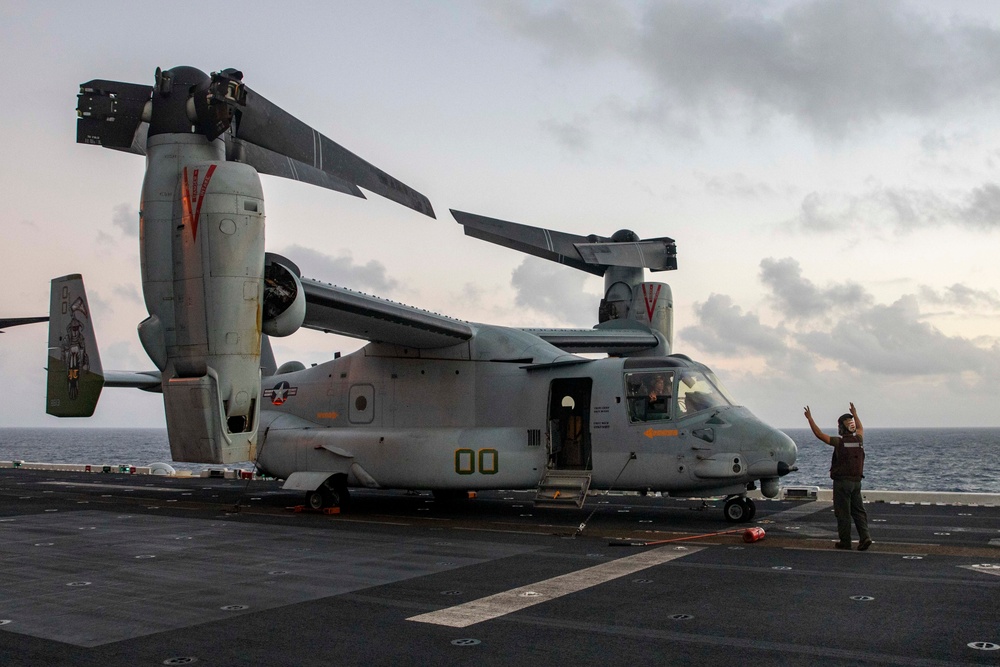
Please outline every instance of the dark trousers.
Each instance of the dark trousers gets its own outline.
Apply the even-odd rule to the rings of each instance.
[[[853,520],[858,532],[859,539],[863,541],[870,538],[867,520],[867,515],[863,503],[860,480],[836,479],[833,483],[833,502],[840,542],[847,545],[851,545],[851,520]]]

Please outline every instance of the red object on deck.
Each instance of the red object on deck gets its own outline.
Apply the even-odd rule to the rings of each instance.
[[[764,529],[757,527],[746,528],[743,534],[743,541],[749,543],[759,541],[765,537],[765,533]]]

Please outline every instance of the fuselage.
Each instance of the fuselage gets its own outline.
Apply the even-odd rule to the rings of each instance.
[[[582,471],[591,476],[593,488],[660,491],[690,496],[741,494],[753,480],[762,480],[763,491],[777,493],[777,479],[793,466],[797,452],[793,441],[736,404],[708,368],[683,356],[587,359],[567,354],[536,337],[516,329],[479,325],[473,340],[447,349],[416,350],[373,343],[354,353],[311,368],[264,378],[260,431],[263,435],[258,463],[266,472],[285,479],[297,472],[343,474],[348,485],[381,488],[453,490],[536,488],[542,475],[550,469]],[[660,387],[657,399],[650,399],[654,382]]]

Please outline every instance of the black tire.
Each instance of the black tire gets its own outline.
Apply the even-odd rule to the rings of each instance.
[[[350,502],[350,493],[345,479],[338,479],[334,484],[334,494],[336,497],[336,506],[344,510],[348,509]]]
[[[306,497],[306,505],[314,510],[320,510],[329,505],[329,499],[327,494],[323,488],[318,489],[318,490],[307,492]]]
[[[756,514],[756,506],[753,500],[749,498],[744,498],[745,503],[747,511],[747,515],[743,522],[749,522],[753,520]]]
[[[465,490],[445,489],[432,490],[432,494],[436,502],[446,504],[461,503],[469,500],[469,492]]]
[[[740,497],[733,497],[726,502],[724,508],[724,515],[727,521],[731,523],[736,523],[748,521],[746,517],[749,513],[748,508]]]

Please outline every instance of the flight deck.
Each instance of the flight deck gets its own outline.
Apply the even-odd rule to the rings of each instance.
[[[631,495],[593,494],[582,509],[537,509],[531,492],[489,492],[472,499],[442,502],[425,493],[353,491],[350,509],[338,514],[304,510],[301,495],[281,490],[278,481],[0,469],[0,664],[13,665],[505,665],[517,664],[998,665],[1000,657],[1000,498],[976,496],[974,504],[867,500],[874,545],[867,553],[834,550],[835,523],[830,502],[821,499],[760,501],[754,522],[726,524],[718,502]],[[763,528],[763,540],[744,542],[746,527]]]

